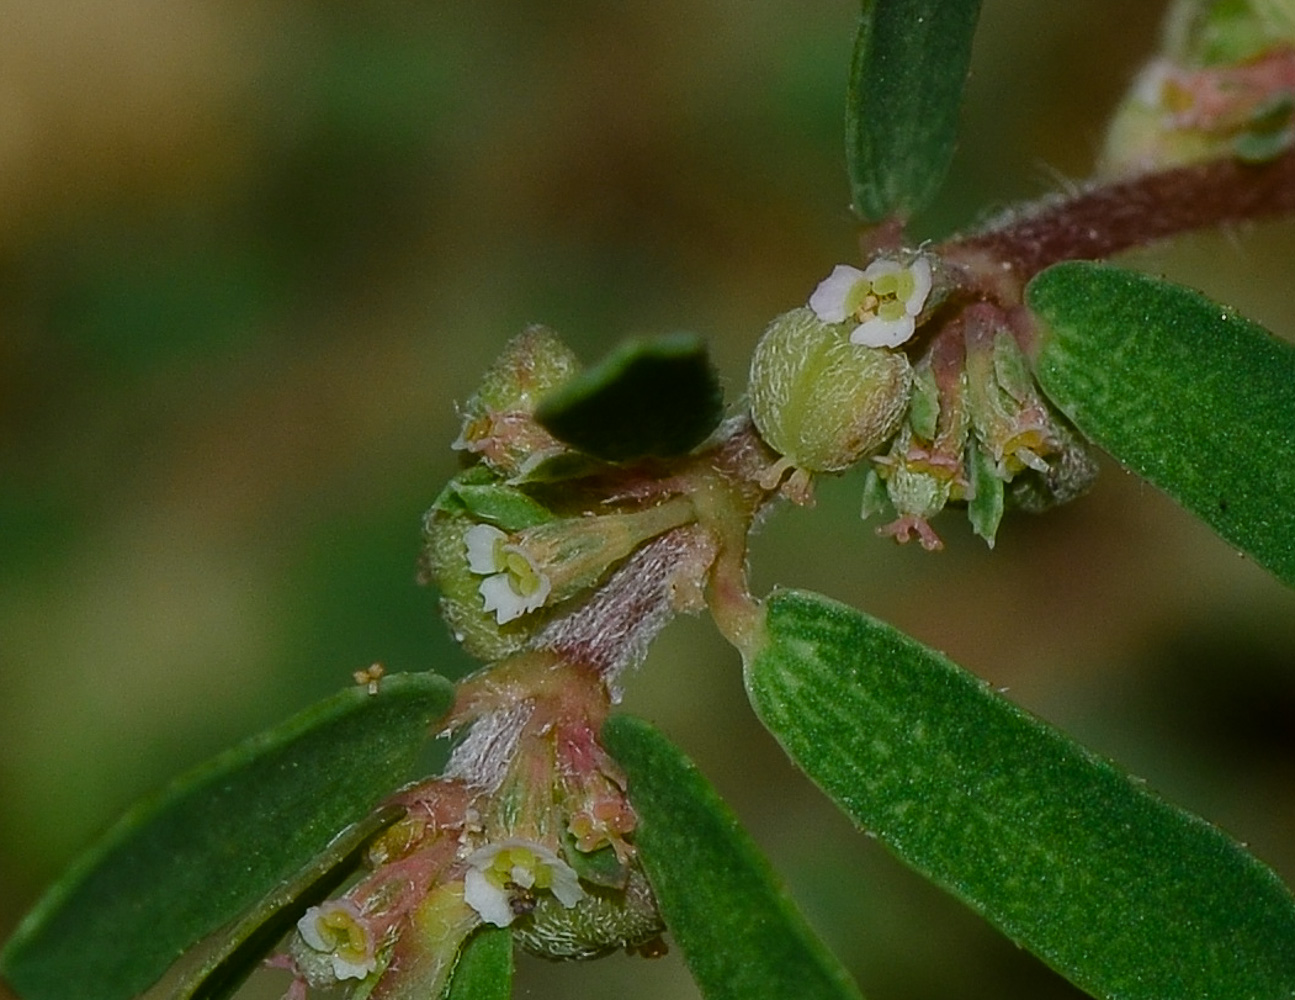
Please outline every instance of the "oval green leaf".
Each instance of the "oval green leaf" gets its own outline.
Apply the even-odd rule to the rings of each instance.
[[[711,1000],[782,1000],[791,996],[802,1000],[858,1000],[860,994],[845,970],[812,931],[776,879],[768,864],[731,812],[683,753],[646,722],[627,716],[614,716],[603,726],[604,743],[628,774],[628,794],[639,818],[636,843],[666,923],[704,995]]]
[[[476,520],[494,525],[505,531],[518,531],[554,520],[555,515],[532,498],[515,488],[496,483],[477,484],[452,481],[451,485],[463,508]]]
[[[865,222],[876,223],[894,217],[906,219],[927,205],[939,190],[954,154],[960,105],[971,58],[972,43],[981,0],[864,0],[853,56],[847,101],[846,154],[854,210]]]
[[[1070,261],[1041,272],[1028,286],[1026,299],[1041,329],[1035,367],[1038,381],[1052,402],[1084,433],[1128,468],[1152,482],[1289,585],[1295,585],[1295,396],[1295,346],[1277,339],[1257,324],[1187,288],[1108,265]]]
[[[536,419],[555,437],[574,448],[605,461],[623,462],[646,457],[666,457],[684,454],[702,442],[717,427],[723,415],[723,397],[718,377],[702,340],[688,333],[627,341],[596,366],[584,372],[547,395],[536,410]]]
[[[157,980],[190,947],[255,904],[283,882],[292,882],[342,831],[365,818],[384,796],[408,777],[433,724],[453,703],[453,685],[430,673],[386,677],[374,695],[364,687],[350,688],[206,763],[134,808],[53,886],[20,925],[0,956],[0,972],[25,1000],[129,1000]]]
[[[508,929],[486,926],[472,935],[465,944],[456,964],[451,981],[446,992],[445,1000],[508,1000],[512,993],[513,951],[512,935]]]
[[[984,682],[890,626],[818,595],[784,590],[767,600],[765,642],[748,657],[746,683],[757,713],[795,761],[856,822],[873,833],[907,863],[966,903],[1092,996],[1124,1000],[1254,1000],[1295,994],[1295,900],[1273,873],[1215,827],[1151,795],[1143,785],[992,691]]]

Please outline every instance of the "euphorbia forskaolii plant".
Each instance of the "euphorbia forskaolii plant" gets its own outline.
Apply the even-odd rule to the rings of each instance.
[[[1196,292],[1100,262],[1113,254],[1182,233],[1295,210],[1295,5],[1288,0],[1183,0],[1172,7],[1162,45],[1117,112],[1095,178],[1073,192],[1010,210],[975,231],[913,246],[906,225],[937,191],[949,164],[979,4],[968,0],[873,0],[864,4],[852,65],[845,136],[852,200],[862,224],[862,260],[830,266],[802,304],[771,321],[754,349],[746,395],[726,406],[702,342],[686,335],[631,341],[588,370],[551,330],[535,325],[514,338],[462,408],[461,468],[426,513],[423,568],[457,641],[485,666],[454,687],[432,676],[359,674],[359,685],[185,777],[136,810],[45,896],[4,949],[2,972],[25,1000],[126,1000],[151,986],[187,948],[207,942],[166,987],[173,998],[228,997],[261,959],[290,972],[289,1000],[339,986],[351,1000],[507,996],[513,943],[548,959],[585,959],[624,949],[651,957],[675,940],[707,997],[858,997],[857,986],[803,920],[745,834],[694,768],[658,731],[612,710],[652,640],[677,613],[707,612],[741,655],[754,711],[801,768],[862,828],[1094,997],[1141,999],[1295,997],[1295,899],[1270,870],[1213,826],[1176,808],[914,639],[822,596],[786,589],[760,599],[747,586],[747,540],[753,526],[781,502],[809,503],[818,477],[863,468],[862,514],[893,540],[941,549],[935,519],[949,505],[965,509],[972,531],[992,546],[1008,508],[1041,512],[1090,488],[1099,447],[1174,497],[1284,582],[1295,585],[1295,461],[1295,370],[1295,348]],[[420,743],[433,733],[457,738],[442,774],[403,785]],[[329,760],[366,759],[341,781]]]

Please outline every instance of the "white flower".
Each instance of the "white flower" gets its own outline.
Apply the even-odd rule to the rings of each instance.
[[[484,611],[496,613],[497,623],[501,625],[543,606],[551,591],[551,582],[524,550],[510,541],[509,535],[492,525],[477,524],[467,530],[464,537],[469,568],[472,573],[485,576],[478,589],[484,601]]]
[[[512,923],[536,891],[550,891],[565,908],[572,908],[585,896],[574,870],[549,849],[537,843],[518,839],[510,839],[478,849],[469,857],[464,886],[464,899],[486,922],[502,927]]]
[[[820,321],[829,324],[841,323],[852,318],[860,321],[849,337],[852,343],[872,347],[896,347],[910,339],[915,331],[915,319],[920,313],[933,287],[930,260],[919,254],[907,265],[891,258],[877,258],[864,271],[847,265],[837,265],[829,276],[817,286],[807,303]]]
[[[331,900],[319,906],[310,907],[298,922],[297,928],[302,941],[312,949],[330,959],[332,973],[336,980],[363,979],[376,969],[376,944],[372,933],[359,909],[350,900]]]

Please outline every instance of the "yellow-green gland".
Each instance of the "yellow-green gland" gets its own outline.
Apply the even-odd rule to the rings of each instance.
[[[756,348],[749,377],[748,396],[753,420],[766,443],[797,467],[816,473],[844,470],[888,441],[898,429],[909,402],[912,379],[911,365],[904,353],[882,348],[871,348],[850,343],[848,324],[832,326],[822,323],[809,308],[798,308],[773,319]]]

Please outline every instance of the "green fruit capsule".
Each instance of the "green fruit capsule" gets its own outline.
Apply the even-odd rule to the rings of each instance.
[[[898,430],[908,405],[912,383],[912,368],[904,353],[850,343],[848,325],[824,325],[809,308],[798,308],[773,319],[758,345],[752,362],[748,391],[751,415],[764,441],[796,467],[812,472],[842,471],[885,444]]]

